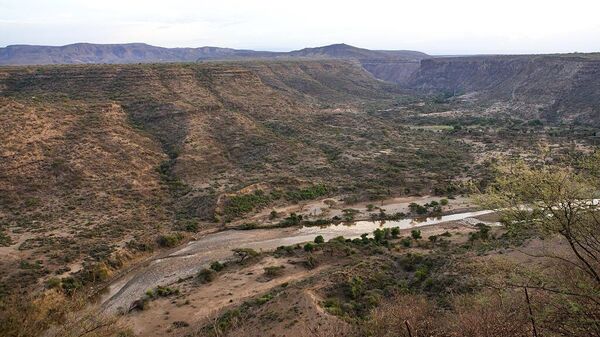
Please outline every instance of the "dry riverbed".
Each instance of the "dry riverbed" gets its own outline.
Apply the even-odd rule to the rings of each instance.
[[[250,230],[246,231],[234,230],[228,230],[203,236],[195,240],[165,256],[151,261],[114,280],[100,300],[101,305],[106,312],[116,312],[120,310],[127,310],[133,302],[141,297],[148,290],[160,285],[169,285],[196,274],[200,269],[207,266],[214,261],[223,261],[232,258],[232,249],[239,248],[251,248],[257,251],[265,251],[272,250],[279,246],[291,245],[311,241],[318,235],[322,235],[326,240],[339,236],[350,238],[357,237],[364,233],[371,233],[374,229],[382,227],[399,227],[410,232],[411,228],[428,226],[439,228],[445,228],[440,224],[446,224],[488,214],[488,211],[457,213],[459,209],[464,209],[471,206],[467,199],[451,200],[449,204],[444,210],[454,214],[433,218],[428,218],[424,220],[406,219],[398,221],[377,222],[367,221],[358,221],[353,224],[342,224],[319,227],[298,227]],[[383,202],[381,207],[392,213],[398,211],[407,211],[410,202],[426,203],[440,198],[425,197],[421,198],[398,198]],[[366,204],[352,205],[355,209],[366,209]],[[471,225],[468,221],[462,225]]]

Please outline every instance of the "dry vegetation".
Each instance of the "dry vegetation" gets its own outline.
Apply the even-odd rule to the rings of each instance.
[[[481,190],[493,185],[506,194],[493,200],[527,205],[538,197],[552,201],[525,220],[538,219],[566,199],[590,200],[599,186],[588,183],[595,178],[594,161],[564,169],[566,163],[577,163],[593,148],[594,130],[586,126],[519,119],[501,104],[481,104],[457,93],[428,96],[413,95],[374,79],[350,61],[285,61],[188,64],[24,67],[0,69],[0,290],[0,330],[3,336],[38,336],[44,331],[57,336],[86,336],[131,335],[112,317],[97,316],[84,310],[84,297],[124,269],[159,250],[175,247],[197,233],[245,223],[243,219],[278,206],[332,196],[346,202],[369,201],[423,193],[451,197],[466,192],[465,180]],[[245,303],[219,303],[213,322],[178,320],[167,331],[172,334],[249,336],[266,334],[297,336],[531,336],[533,320],[544,336],[598,336],[597,250],[565,251],[563,256],[524,263],[516,252],[544,239],[556,245],[572,242],[589,245],[589,237],[598,240],[594,227],[580,227],[598,215],[593,207],[573,228],[588,231],[574,236],[536,225],[523,231],[469,227],[470,234],[428,237],[407,233],[378,232],[374,239],[336,240],[304,246],[283,247],[274,252],[277,261],[260,267],[260,295],[244,293]],[[560,175],[524,173],[530,185],[521,185],[523,177],[506,171],[502,176],[518,181],[495,181],[493,165],[497,156],[518,157],[531,166],[550,164],[561,166]],[[247,265],[214,266],[193,280],[185,280],[177,301],[192,295],[198,287],[210,287],[222,277],[233,284]],[[561,178],[579,183],[565,193],[532,196],[524,192],[545,187],[548,194]],[[293,214],[275,214],[272,219],[290,227],[300,224]],[[151,294],[140,305],[166,304],[174,298]],[[253,264],[256,254],[239,251]],[[141,314],[132,309],[121,322]],[[529,289],[530,303],[524,299],[524,288]]]

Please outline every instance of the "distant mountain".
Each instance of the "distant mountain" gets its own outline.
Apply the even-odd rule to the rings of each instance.
[[[64,46],[11,45],[0,49],[0,65],[68,64],[81,64],[104,63],[116,64],[123,63],[184,62],[192,62],[202,59],[223,59],[243,57],[273,57],[279,53],[259,52],[248,50],[239,50],[227,48],[210,47],[190,48],[164,48],[141,43],[119,44],[100,44],[78,43]]]
[[[59,64],[118,64],[141,63],[180,62],[195,62],[205,60],[230,60],[274,58],[349,59],[359,61],[363,67],[379,79],[399,83],[405,83],[408,78],[414,74],[419,67],[420,60],[428,57],[428,55],[417,51],[401,50],[372,50],[359,48],[345,44],[335,44],[321,47],[309,48],[288,52],[278,52],[260,51],[213,47],[185,48],[164,48],[141,43],[117,44],[100,44],[79,43],[62,46],[12,45],[0,49],[0,65],[36,65]]]
[[[371,59],[400,59],[410,61],[416,61],[429,56],[421,52],[400,50],[396,51],[381,51],[364,49],[342,44],[336,44],[322,47],[310,48],[289,52],[278,52],[260,51],[213,47],[185,48],[164,48],[141,43],[117,44],[100,44],[78,43],[62,46],[12,45],[0,49],[0,65],[84,64],[103,63],[115,64],[124,63],[185,62],[192,62],[202,60],[256,58],[290,57],[317,58],[336,58],[366,60]]]
[[[407,61],[418,61],[429,56],[422,52],[406,50],[395,50],[391,51],[381,50],[372,50],[359,48],[345,44],[332,44],[334,45],[312,48],[306,48],[288,53],[289,56],[298,57],[320,57],[339,58],[365,60],[371,59],[375,59],[379,60],[384,59],[401,59]]]

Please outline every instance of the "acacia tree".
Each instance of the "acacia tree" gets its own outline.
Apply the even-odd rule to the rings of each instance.
[[[552,310],[547,310],[543,319],[548,322],[553,322],[546,327],[563,335],[600,335],[600,209],[597,201],[600,189],[600,169],[600,156],[590,156],[583,165],[571,166],[553,166],[545,165],[534,167],[521,163],[503,164],[497,167],[496,179],[488,188],[480,201],[484,207],[497,210],[510,233],[515,234],[524,231],[532,232],[543,237],[554,238],[558,237],[568,244],[568,254],[563,254],[558,251],[526,253],[531,256],[553,259],[557,262],[547,276],[527,272],[518,283],[508,283],[513,287],[530,287],[549,294],[559,295],[551,303]]]
[[[584,272],[600,287],[600,209],[597,201],[599,194],[595,177],[586,170],[579,170],[569,167],[545,166],[533,168],[523,163],[516,164],[499,166],[496,180],[487,190],[483,202],[484,206],[495,209],[501,214],[504,221],[510,231],[534,230],[545,236],[560,235],[568,244],[574,256],[568,257],[549,256],[559,258]]]

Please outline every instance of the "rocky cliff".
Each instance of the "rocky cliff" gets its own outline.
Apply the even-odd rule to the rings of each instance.
[[[474,93],[478,99],[490,102],[500,101],[510,103],[511,108],[529,115],[537,115],[548,120],[559,121],[578,120],[582,122],[589,121],[600,122],[600,57],[594,54],[566,55],[482,56],[423,59],[419,68],[406,82],[406,86],[417,90],[453,94]]]

